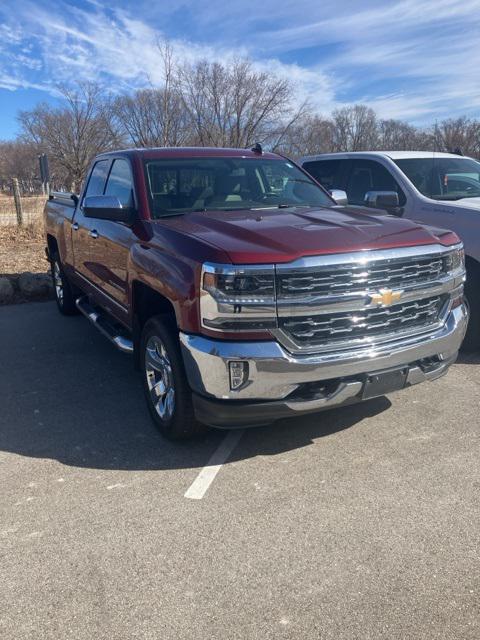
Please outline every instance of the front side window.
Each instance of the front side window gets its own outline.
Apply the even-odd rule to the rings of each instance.
[[[469,158],[437,158],[433,155],[427,158],[400,159],[395,161],[397,165],[420,192],[424,195],[435,200],[459,200],[465,198],[480,197],[480,163]]]
[[[107,185],[105,191],[105,195],[109,195],[116,196],[124,208],[133,206],[133,180],[129,162],[123,159],[117,159],[114,162],[108,178]]]
[[[104,191],[106,181],[110,164],[110,160],[100,160],[95,165],[90,176],[85,194],[85,197],[92,196],[102,195]]]
[[[335,204],[324,191],[304,173],[289,161],[258,158],[187,158],[152,160],[146,162],[146,179],[149,195],[152,219],[195,211],[206,211],[255,210],[290,207],[304,207],[331,206]]]
[[[385,167],[376,161],[368,160],[353,160],[346,190],[349,204],[364,205],[365,196],[368,191],[393,191],[398,194],[400,207],[404,205],[406,201],[405,196],[395,179]]]

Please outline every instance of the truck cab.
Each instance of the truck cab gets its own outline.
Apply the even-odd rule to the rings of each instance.
[[[385,210],[391,214],[437,227],[452,229],[462,240],[465,247],[467,271],[466,295],[471,315],[470,325],[464,344],[465,349],[477,349],[480,344],[480,163],[473,159],[449,153],[401,151],[335,153],[304,157],[299,162],[325,189],[344,191],[349,205],[353,207],[363,206]]]

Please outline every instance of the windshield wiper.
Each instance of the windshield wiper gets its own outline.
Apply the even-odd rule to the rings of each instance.
[[[249,209],[252,210],[269,210],[289,208],[311,208],[312,206],[313,205],[305,204],[294,204],[281,203],[277,204],[263,207],[253,207]]]
[[[164,218],[180,216],[185,215],[185,212],[176,212],[174,213],[170,213],[159,215],[153,219],[157,220],[160,220]]]

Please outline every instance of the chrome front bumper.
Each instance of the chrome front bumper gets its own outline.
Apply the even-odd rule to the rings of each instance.
[[[408,367],[407,386],[438,377],[446,372],[449,366],[455,359],[466,330],[468,319],[466,308],[462,305],[451,311],[442,327],[433,332],[395,341],[375,347],[314,355],[292,355],[276,341],[254,342],[237,342],[214,340],[200,336],[181,333],[180,338],[188,380],[196,398],[198,418],[217,426],[225,426],[220,421],[226,420],[239,427],[242,420],[254,424],[266,423],[286,415],[310,412],[361,400],[366,375],[400,367]],[[231,391],[229,376],[229,361],[249,362],[249,379],[240,390]],[[329,380],[328,390],[320,390],[307,398],[301,388],[309,383],[320,383]],[[230,412],[221,410],[227,406],[232,407],[233,414],[229,420]],[[261,409],[257,417],[253,408]],[[248,404],[249,410],[241,412]]]

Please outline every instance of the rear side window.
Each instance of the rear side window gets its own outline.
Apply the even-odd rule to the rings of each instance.
[[[319,182],[323,186],[328,190],[339,188],[343,189],[340,178],[340,174],[342,166],[342,162],[344,163],[347,161],[337,160],[318,160],[304,163],[303,168]]]
[[[348,198],[349,204],[363,205],[366,193],[369,191],[394,191],[398,193],[400,206],[404,206],[406,201],[405,195],[394,178],[386,168],[378,162],[370,160],[354,160],[352,164],[346,190]]]
[[[102,195],[104,191],[106,181],[110,164],[110,160],[100,160],[95,165],[90,176],[85,194],[85,197],[92,196]]]
[[[114,162],[110,173],[105,191],[105,195],[116,196],[124,208],[133,206],[133,180],[129,162],[123,159],[117,159]]]

